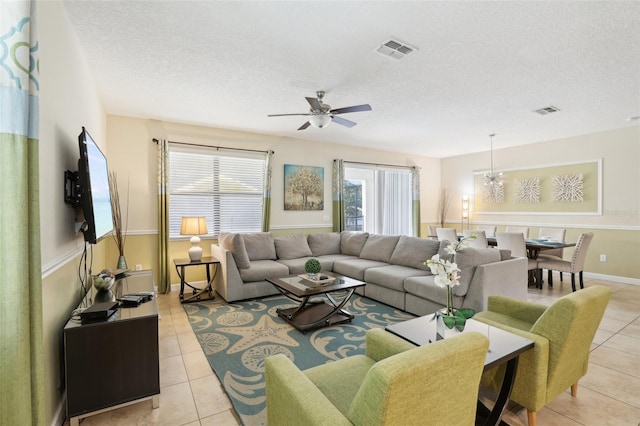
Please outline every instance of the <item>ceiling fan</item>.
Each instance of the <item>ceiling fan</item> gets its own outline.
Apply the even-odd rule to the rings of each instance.
[[[339,114],[366,111],[372,111],[371,105],[366,104],[340,108],[335,109],[331,109],[330,105],[323,103],[325,91],[316,91],[317,98],[313,98],[307,97],[305,98],[311,107],[309,113],[277,114],[268,115],[268,117],[285,116],[309,116],[309,120],[296,130],[303,130],[309,127],[310,125],[319,128],[324,128],[332,121],[336,123],[351,128],[358,123],[336,116]]]

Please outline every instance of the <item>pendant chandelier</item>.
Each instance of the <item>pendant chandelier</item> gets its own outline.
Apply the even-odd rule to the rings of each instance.
[[[497,186],[501,187],[504,183],[503,176],[503,172],[497,173],[494,172],[493,161],[493,146],[492,141],[495,134],[490,134],[490,162],[491,160],[490,168],[490,172],[485,174],[484,179],[484,185],[493,186]]]

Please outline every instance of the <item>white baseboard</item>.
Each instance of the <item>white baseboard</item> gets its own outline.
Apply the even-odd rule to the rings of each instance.
[[[640,285],[640,279],[625,277],[608,275],[584,272],[584,278],[588,278],[601,280],[634,285]]]

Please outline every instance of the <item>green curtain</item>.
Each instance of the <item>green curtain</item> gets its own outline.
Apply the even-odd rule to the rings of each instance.
[[[273,151],[268,151],[266,158],[266,170],[264,191],[263,200],[263,209],[262,232],[268,232],[270,228],[270,221],[271,199],[271,185],[272,169],[271,167]]]
[[[412,212],[413,230],[414,236],[421,237],[421,226],[420,203],[420,170],[417,166],[412,168],[411,172],[412,176]]]
[[[344,161],[340,159],[335,159],[333,163],[332,184],[332,203],[333,225],[333,232],[342,232],[345,228],[344,199]]]
[[[169,166],[168,161],[169,148],[167,139],[160,139],[158,142],[158,264],[159,262],[157,279],[158,291],[165,294],[169,292],[171,288],[170,283],[170,264],[169,241],[169,206],[168,183]]]
[[[42,303],[42,276],[40,244],[39,177],[39,117],[38,44],[34,19],[36,1],[2,1],[0,6],[0,270],[0,381],[2,388],[0,395],[0,425],[45,425]]]

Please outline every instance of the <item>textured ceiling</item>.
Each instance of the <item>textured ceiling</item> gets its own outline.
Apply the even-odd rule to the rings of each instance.
[[[494,149],[638,125],[640,120],[626,121],[629,117],[640,116],[640,1],[459,2],[267,1],[64,1],[66,9],[94,75],[107,113],[181,122],[288,137],[347,144],[436,157],[444,157],[489,150],[489,133],[495,133]],[[266,117],[270,114],[308,112],[305,96],[312,97],[318,89],[328,92],[324,100],[334,108],[369,103],[374,110],[341,115],[359,124],[351,129],[333,123],[324,129],[295,130],[306,121],[305,117]],[[417,48],[401,61],[380,55],[375,50],[391,38]],[[552,105],[562,111],[542,117],[532,111]]]

